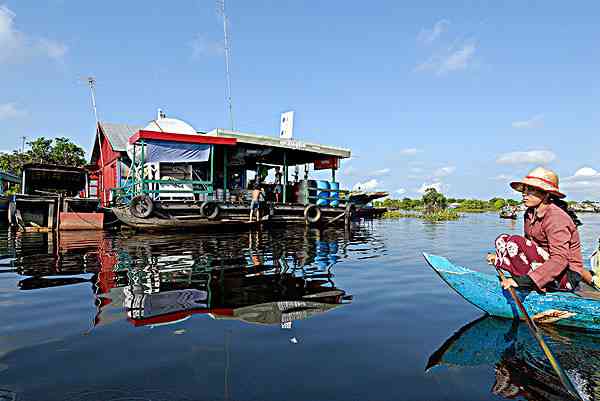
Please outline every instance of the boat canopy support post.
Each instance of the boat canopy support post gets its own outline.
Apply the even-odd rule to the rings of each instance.
[[[215,147],[214,145],[210,145],[210,170],[211,192],[211,196],[214,201],[214,187],[215,183],[214,176],[215,153]]]
[[[223,146],[223,188],[224,198],[226,198],[227,188],[227,148]]]
[[[332,182],[334,182],[335,184],[336,180],[336,172],[335,168],[332,168],[331,172],[332,174]]]
[[[287,194],[288,174],[287,153],[288,152],[284,152],[283,155],[284,170],[283,175],[283,203],[286,203],[287,198]]]

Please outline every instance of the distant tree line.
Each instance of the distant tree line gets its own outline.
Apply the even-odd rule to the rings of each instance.
[[[52,139],[41,137],[27,143],[29,149],[25,151],[15,150],[11,153],[0,152],[0,170],[17,175],[21,174],[23,165],[30,163],[41,163],[70,166],[80,167],[86,164],[85,153],[84,149],[74,143],[68,138],[63,137]]]
[[[418,210],[423,211],[442,210],[449,207],[461,211],[497,211],[506,206],[516,206],[522,202],[512,199],[507,199],[496,197],[486,200],[458,198],[447,198],[441,193],[430,187],[424,194],[422,198],[418,198],[414,199],[406,197],[402,199],[393,199],[389,198],[382,201],[378,201],[374,202],[375,206],[381,207],[385,207],[391,210],[410,210],[414,211]]]

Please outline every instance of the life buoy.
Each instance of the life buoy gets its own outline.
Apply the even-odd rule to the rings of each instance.
[[[154,203],[151,198],[147,195],[139,195],[134,197],[131,201],[130,206],[130,211],[132,215],[138,218],[143,219],[150,217],[154,210]]]
[[[321,212],[320,208],[315,205],[309,205],[305,208],[304,213],[304,215],[305,221],[309,223],[314,224],[319,222],[321,218]]]
[[[220,212],[220,208],[218,204],[216,202],[210,201],[206,201],[201,204],[200,208],[200,212],[202,216],[207,218],[211,220],[215,219],[219,216]]]

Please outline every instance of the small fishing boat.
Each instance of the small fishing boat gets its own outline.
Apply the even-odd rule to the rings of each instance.
[[[517,217],[518,207],[509,206],[505,206],[500,210],[499,215],[500,218],[517,220]]]
[[[550,292],[543,294],[532,291],[521,291],[517,287],[516,291],[527,311],[536,323],[571,327],[593,331],[600,331],[600,292],[592,290],[582,290],[574,292]],[[516,305],[508,292],[503,290],[496,275],[477,272],[454,264],[444,257],[423,253],[425,259],[438,275],[454,290],[467,301],[490,315],[510,319],[521,318]]]

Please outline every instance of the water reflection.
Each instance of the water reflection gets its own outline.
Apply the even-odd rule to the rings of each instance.
[[[453,335],[437,350],[430,357],[426,368],[432,375],[438,367],[458,367],[462,368],[489,367],[494,383],[490,390],[493,394],[510,399],[543,400],[554,401],[570,399],[539,346],[528,330],[525,324],[517,322],[485,316],[464,326]],[[555,328],[543,327],[544,336],[548,344],[582,395],[588,400],[600,400],[600,335]]]
[[[360,243],[361,230],[356,231],[350,239],[337,232],[302,229],[297,232],[281,231],[234,233],[220,236],[179,234],[113,236],[102,232],[66,233],[56,236],[46,234],[15,236],[8,248],[9,270],[25,277],[18,281],[18,289],[25,291],[89,283],[96,313],[90,328],[126,318],[135,326],[153,326],[178,323],[196,314],[204,314],[216,319],[233,319],[254,324],[278,325],[282,328],[291,328],[294,321],[310,318],[351,302],[352,297],[334,284],[333,266],[345,257],[344,251],[349,240],[355,245]]]

